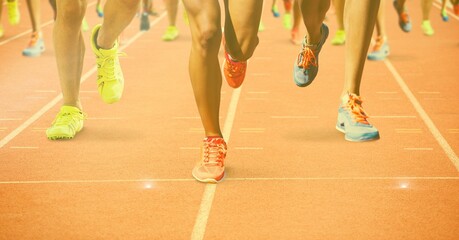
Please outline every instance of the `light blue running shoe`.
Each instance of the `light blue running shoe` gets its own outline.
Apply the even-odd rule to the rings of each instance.
[[[408,12],[405,6],[403,6],[399,8],[397,0],[393,0],[393,5],[398,15],[399,19],[399,25],[403,32],[410,32],[412,28],[411,21],[410,23],[410,18],[408,14]]]
[[[315,78],[318,72],[319,65],[318,61],[319,59],[318,57],[322,47],[326,40],[329,34],[329,30],[326,24],[322,24],[321,29],[321,39],[317,45],[309,45],[306,41],[306,36],[304,39],[301,50],[295,62],[293,71],[294,79],[295,84],[300,87],[305,87],[311,84]]]
[[[367,141],[376,140],[380,138],[379,131],[367,121],[368,116],[367,116],[362,107],[362,101],[360,97],[354,94],[348,94],[343,100],[338,110],[338,118],[336,126],[337,130],[345,134],[345,139],[349,141],[356,142],[360,142]]]
[[[38,32],[34,32],[27,48],[25,48],[22,52],[23,56],[32,57],[37,57],[41,55],[45,50],[44,40],[43,39]]]
[[[371,53],[368,54],[367,58],[368,60],[379,61],[383,60],[389,55],[390,51],[388,43],[383,37],[378,37],[376,40],[375,44]]]

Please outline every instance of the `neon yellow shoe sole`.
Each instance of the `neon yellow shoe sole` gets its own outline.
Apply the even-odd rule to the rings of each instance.
[[[69,106],[62,106],[54,121],[53,122],[51,127],[46,130],[46,134],[48,139],[52,140],[67,139],[71,139],[75,137],[76,133],[80,132],[83,128],[83,122],[87,115],[79,109],[75,107]]]

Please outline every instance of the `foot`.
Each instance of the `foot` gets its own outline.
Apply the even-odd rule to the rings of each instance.
[[[446,22],[449,21],[449,17],[447,13],[446,9],[442,9],[441,12],[441,16],[442,20]]]
[[[283,24],[285,29],[290,30],[291,30],[293,25],[292,24],[292,15],[289,13],[285,13],[283,19]]]
[[[99,94],[100,94],[104,102],[111,104],[112,103],[119,101],[122,95],[124,87],[124,79],[119,60],[119,54],[118,49],[119,45],[118,40],[115,41],[114,46],[110,49],[104,49],[100,48],[97,44],[97,38],[101,25],[96,25],[92,32],[91,39],[91,47],[96,57],[98,79],[97,80]]]
[[[171,41],[175,40],[179,36],[179,32],[177,27],[175,26],[168,26],[165,33],[163,34],[162,39],[164,41]]]
[[[430,36],[434,35],[434,31],[429,20],[424,20],[422,23],[421,27],[424,34],[424,35],[429,36]]]
[[[76,134],[82,130],[83,126],[83,122],[87,115],[79,109],[75,107],[69,106],[62,106],[59,112],[53,122],[51,127],[46,130],[46,134],[48,139],[52,140],[65,139],[70,139],[74,138]]]
[[[99,18],[100,16],[100,18],[104,17],[104,14],[103,9],[101,5],[97,5],[96,8],[96,12]]]
[[[343,45],[345,43],[346,35],[344,30],[338,30],[335,34],[334,38],[331,41],[332,45]]]
[[[373,47],[372,51],[367,57],[368,60],[378,61],[383,60],[389,55],[390,51],[389,46],[386,39],[384,37],[380,36],[376,39],[375,45]]]
[[[10,24],[13,25],[17,25],[20,21],[20,12],[18,6],[18,0],[6,0],[7,4],[8,14],[9,18],[8,19]]]
[[[149,14],[147,12],[143,12],[141,16],[140,31],[148,31],[150,29],[150,25]]]
[[[224,75],[226,80],[230,87],[237,88],[241,86],[245,78],[247,66],[247,61],[238,61],[231,58],[231,57],[226,50],[226,43],[224,37],[223,40],[223,45],[225,58],[224,69]]]
[[[399,6],[398,1],[396,0],[394,0],[393,5],[398,15],[399,19],[399,25],[403,32],[410,32],[412,28],[409,15],[408,16],[408,12],[405,6]]]
[[[224,176],[224,169],[225,171],[224,162],[226,157],[227,147],[226,143],[222,137],[206,137],[203,141],[202,152],[200,161],[198,161],[192,171],[192,174],[195,179],[201,182],[210,183],[216,183],[220,181]]]
[[[23,56],[32,57],[37,57],[41,55],[45,50],[44,40],[43,39],[40,33],[36,32],[32,32],[32,37],[28,45],[29,46],[22,51]]]
[[[338,110],[338,118],[336,126],[337,130],[345,134],[345,139],[349,141],[356,142],[361,142],[365,141],[376,140],[380,138],[379,131],[367,121],[368,116],[367,116],[362,107],[362,101],[360,97],[354,94],[348,94],[342,98],[342,102]]]
[[[328,27],[324,24],[322,24],[321,31],[321,38],[318,44],[309,44],[305,38],[303,42],[301,50],[294,65],[294,72],[293,72],[295,84],[300,87],[305,87],[312,83],[316,76],[318,72],[319,65],[318,58],[320,51],[328,36],[329,32]]]

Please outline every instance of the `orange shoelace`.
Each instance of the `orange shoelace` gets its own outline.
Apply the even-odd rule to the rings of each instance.
[[[313,51],[307,46],[305,46],[302,51],[298,56],[297,63],[298,67],[305,69],[308,69],[310,65],[317,67],[317,62],[316,57]]]
[[[33,32],[32,35],[31,39],[28,45],[30,47],[31,47],[35,46],[37,42],[39,39],[39,33],[37,32]]]
[[[216,165],[222,167],[223,167],[226,154],[226,145],[222,138],[214,138],[212,139],[208,139],[204,141],[204,144],[202,149],[203,163],[206,165]]]
[[[376,41],[374,46],[373,47],[373,51],[379,51],[382,46],[384,43],[384,38],[380,36],[376,38]]]
[[[404,23],[408,23],[409,21],[409,17],[408,13],[404,10],[401,14],[401,18]]]
[[[360,97],[353,94],[349,94],[349,99],[346,106],[350,111],[352,114],[352,115],[356,122],[369,125],[368,124],[370,123],[367,120],[368,117],[369,119],[369,116],[367,116],[362,107],[362,104],[363,102]]]

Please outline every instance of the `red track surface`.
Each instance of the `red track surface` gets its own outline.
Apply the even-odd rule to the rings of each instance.
[[[387,23],[391,55],[385,62],[367,62],[361,91],[370,120],[381,132],[381,140],[365,143],[349,143],[334,129],[344,73],[344,47],[336,47],[327,42],[320,56],[320,72],[315,82],[306,89],[295,87],[290,72],[299,47],[289,44],[289,32],[283,29],[281,20],[271,17],[267,2],[263,20],[267,30],[260,34],[260,44],[249,64],[247,80],[239,90],[233,90],[224,84],[221,107],[221,123],[229,145],[226,179],[217,185],[205,185],[192,180],[191,169],[198,157],[203,131],[194,101],[188,76],[189,31],[179,15],[180,39],[169,44],[159,40],[167,25],[165,15],[159,16],[150,31],[139,34],[139,18],[135,19],[124,35],[127,56],[121,60],[126,81],[125,93],[121,103],[106,106],[98,96],[95,81],[93,56],[88,45],[81,93],[84,109],[89,115],[83,131],[70,141],[48,141],[45,134],[60,106],[59,87],[52,40],[51,8],[43,1],[44,33],[47,50],[40,58],[25,58],[19,54],[28,41],[28,34],[12,39],[30,28],[24,0],[21,9],[23,20],[18,27],[6,26],[6,16],[2,16],[7,36],[0,40],[1,63],[0,74],[0,239],[342,239],[459,239],[459,233],[459,119],[459,71],[457,59],[459,52],[459,20],[451,16],[448,24],[441,21],[438,8],[432,8],[431,20],[436,33],[432,38],[423,36],[420,29],[420,9],[418,4],[409,3],[414,30],[409,35],[399,30],[394,10],[387,4]],[[98,22],[92,1],[86,16],[91,26]],[[332,34],[337,29],[332,9],[328,21]]]

